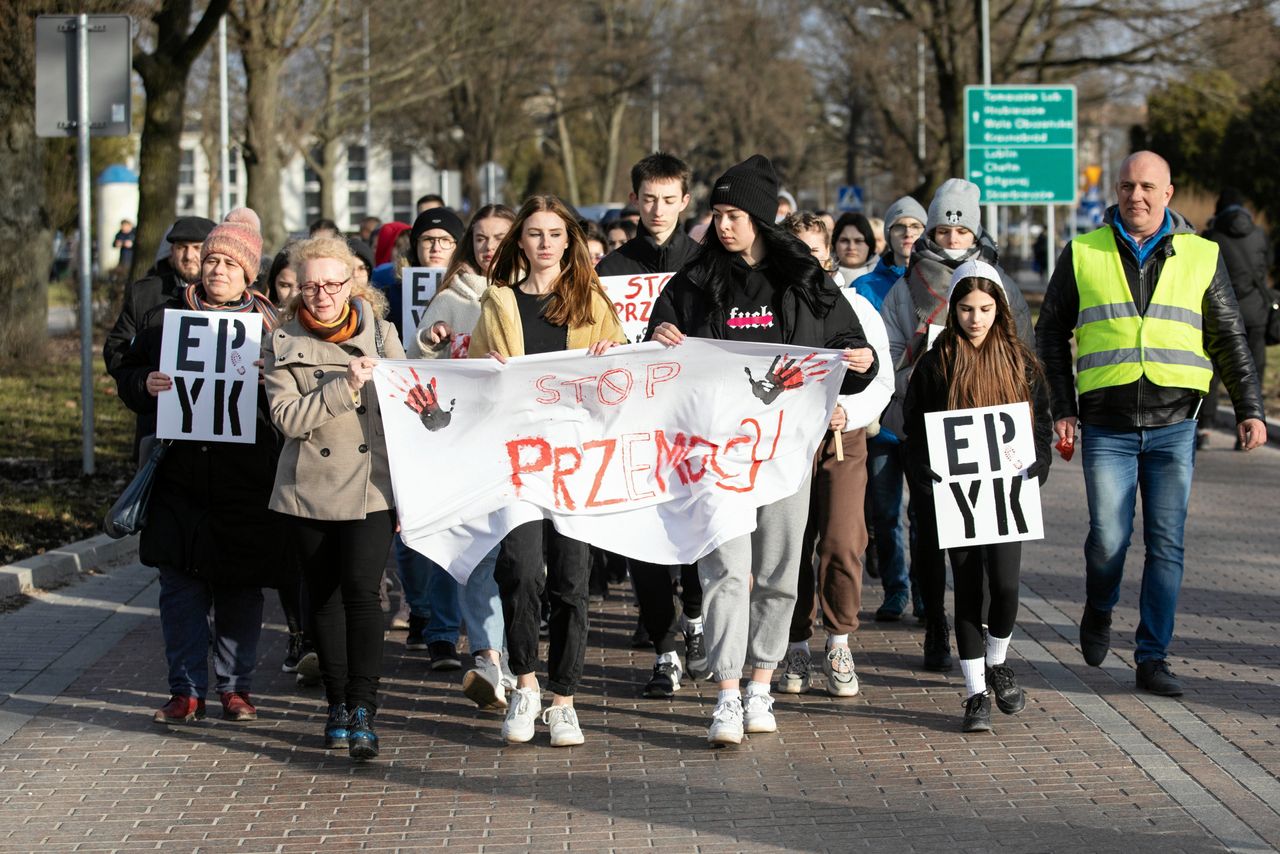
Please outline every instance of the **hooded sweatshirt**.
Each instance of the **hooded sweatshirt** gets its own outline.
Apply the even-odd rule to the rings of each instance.
[[[1267,322],[1271,303],[1267,289],[1268,243],[1264,231],[1254,223],[1248,211],[1236,204],[1225,209],[1215,216],[1204,236],[1218,244],[1246,326],[1261,326]]]

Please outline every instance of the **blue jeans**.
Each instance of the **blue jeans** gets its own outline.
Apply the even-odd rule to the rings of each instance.
[[[406,599],[413,616],[427,618],[426,643],[445,641],[457,644],[460,626],[458,583],[447,572],[428,558],[405,545],[398,533],[395,539],[396,560]]]
[[[466,627],[471,655],[487,649],[501,652],[504,648],[504,637],[505,627],[500,597],[494,574],[500,546],[497,546],[486,555],[475,568],[460,592],[458,599],[463,623]]]
[[[873,438],[867,442],[867,458],[868,478],[867,501],[874,533],[885,606],[891,610],[904,611],[910,598],[920,599],[911,589],[903,531],[902,515],[903,489],[905,474],[903,456],[906,447],[900,443],[891,443]],[[915,539],[915,520],[914,507],[909,502],[910,540],[913,547]],[[923,611],[923,602],[913,601],[915,611]]]
[[[263,596],[260,588],[213,585],[172,568],[162,567],[159,574],[160,586],[159,606],[171,695],[204,698],[208,688],[208,664],[211,628],[214,642],[213,649],[217,692],[249,692],[262,625]]]
[[[1089,425],[1084,428],[1082,457],[1091,525],[1085,545],[1087,604],[1100,611],[1110,612],[1118,602],[1126,555],[1132,534],[1137,490],[1142,490],[1145,554],[1140,599],[1140,621],[1136,634],[1136,662],[1164,659],[1172,637],[1183,570],[1183,539],[1194,465],[1197,422],[1189,419],[1179,424],[1157,428],[1118,430]]]

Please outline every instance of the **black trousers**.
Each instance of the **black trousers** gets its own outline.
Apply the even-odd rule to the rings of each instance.
[[[377,691],[382,667],[384,623],[380,600],[380,587],[394,532],[395,518],[393,510],[372,512],[363,519],[336,521],[295,518],[295,540],[303,570],[311,616],[312,639],[320,660],[321,673],[329,703],[345,703],[350,708],[362,705],[376,712]]]
[[[582,674],[588,635],[588,593],[590,558],[588,545],[559,533],[549,521],[535,521],[518,526],[503,539],[496,564],[495,576],[502,604],[511,670],[517,677],[535,672],[539,663],[538,646],[541,600],[545,588],[550,604],[547,689],[558,695],[572,697]]]
[[[985,650],[981,627],[985,623],[991,636],[999,638],[1009,637],[1014,627],[1019,607],[1019,587],[1021,542],[1012,542],[949,550],[952,567],[955,601],[955,632],[958,651],[961,659],[975,659],[984,657]],[[984,578],[991,597],[984,621]]]
[[[640,622],[653,642],[658,655],[676,650],[675,633],[678,627],[678,616],[673,588],[673,567],[634,560],[630,560],[629,565],[638,606]],[[702,591],[696,565],[683,565],[679,568],[680,596],[683,612],[687,618],[694,619],[702,616]]]

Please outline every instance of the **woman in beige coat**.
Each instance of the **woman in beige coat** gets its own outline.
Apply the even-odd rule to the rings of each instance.
[[[385,319],[386,301],[379,291],[353,281],[356,260],[344,240],[314,237],[290,248],[290,266],[298,271],[299,292],[284,309],[287,321],[272,334],[273,353],[266,360],[266,384],[272,420],[287,438],[278,467],[270,508],[293,517],[296,545],[308,592],[317,651],[329,706],[325,735],[326,748],[348,748],[353,759],[370,759],[378,754],[378,739],[372,728],[382,661],[383,627],[379,588],[396,524],[388,458],[371,370],[378,358],[405,358],[393,326]]]

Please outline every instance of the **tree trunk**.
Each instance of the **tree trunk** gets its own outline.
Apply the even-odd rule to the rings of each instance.
[[[151,265],[165,235],[175,219],[181,152],[180,143],[183,126],[187,74],[185,69],[175,69],[172,65],[156,62],[142,75],[146,95],[145,118],[140,146],[139,219],[130,276],[133,281],[140,278]]]
[[[261,221],[264,245],[274,248],[281,246],[286,236],[280,191],[280,177],[283,167],[280,147],[277,138],[277,114],[279,105],[281,65],[272,59],[255,56],[245,50],[242,54],[245,68],[246,92],[246,131],[245,154],[247,182],[247,205],[257,213]]]
[[[605,169],[601,185],[599,200],[603,202],[610,201],[614,198],[615,185],[617,176],[620,153],[622,128],[627,106],[627,97],[625,93],[620,95],[614,105],[610,115],[607,142],[607,152]]]
[[[574,150],[565,115],[557,103],[556,124],[562,160],[570,203],[576,208],[581,204],[579,189],[576,173]]]
[[[344,146],[340,139],[330,138],[323,143],[323,161],[320,168],[317,172],[320,188],[320,217],[336,221],[336,202],[335,195],[336,173],[336,164]]]

